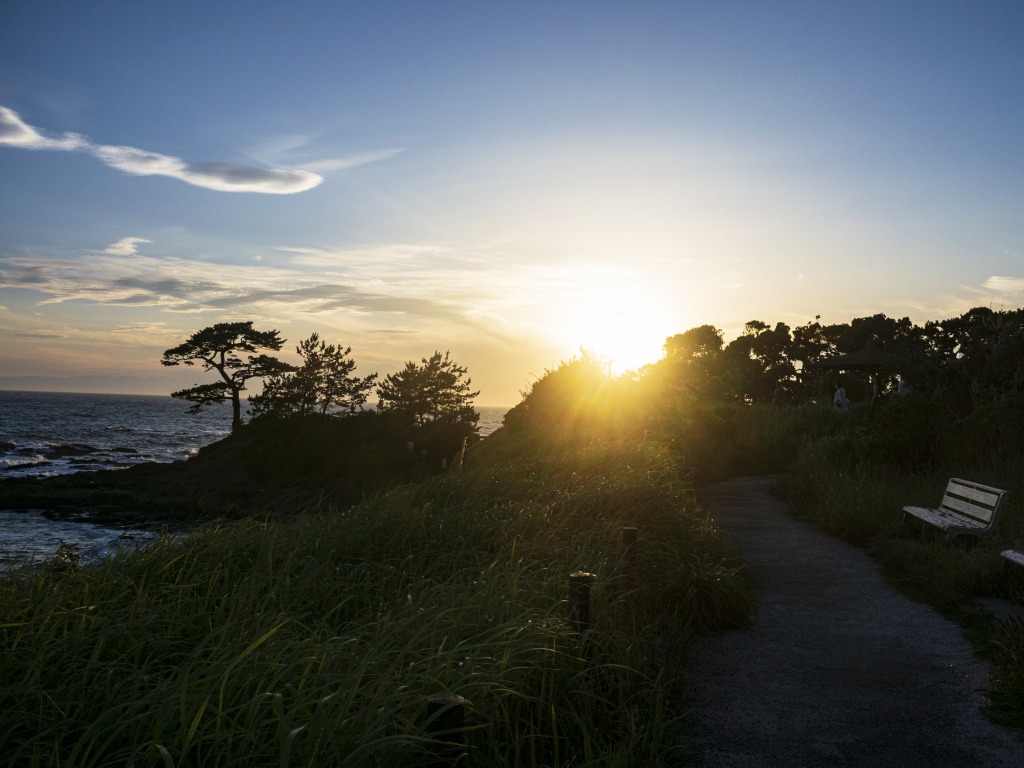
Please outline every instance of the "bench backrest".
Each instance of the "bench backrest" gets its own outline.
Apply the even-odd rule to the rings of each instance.
[[[1008,492],[1000,489],[957,478],[952,478],[947,485],[941,507],[990,525],[994,524],[996,516],[1008,496]]]

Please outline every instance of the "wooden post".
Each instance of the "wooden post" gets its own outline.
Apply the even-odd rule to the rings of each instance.
[[[458,765],[468,754],[468,738],[465,732],[465,707],[468,703],[465,698],[457,694],[445,693],[429,697],[427,701],[427,728],[428,736],[434,742],[431,746],[433,758],[429,768],[445,768]]]
[[[583,632],[590,629],[590,598],[591,588],[596,576],[588,572],[580,571],[571,573],[569,579],[569,605],[570,609],[569,620],[576,632]]]

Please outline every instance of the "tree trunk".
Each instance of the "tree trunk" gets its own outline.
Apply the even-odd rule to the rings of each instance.
[[[232,390],[232,407],[233,411],[232,416],[232,432],[236,432],[242,423],[241,416],[240,394],[239,390]]]

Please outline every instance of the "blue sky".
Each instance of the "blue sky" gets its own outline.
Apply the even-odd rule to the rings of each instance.
[[[1024,299],[1024,4],[1016,2],[669,2],[91,3],[8,0],[0,15],[0,386],[162,393],[203,380],[199,371],[160,368],[160,354],[203,326],[239,318],[282,331],[290,348],[313,331],[352,348],[360,372],[390,372],[439,349],[468,366],[482,404],[514,404],[532,379],[586,345],[628,367],[655,360],[666,337],[707,322],[737,336],[745,322],[841,322],[879,312],[920,322],[957,315],[971,307],[1018,308]]]

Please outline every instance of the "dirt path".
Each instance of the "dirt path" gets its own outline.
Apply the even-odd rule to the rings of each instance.
[[[749,565],[759,617],[753,629],[718,633],[700,640],[694,645],[691,677],[694,700],[693,744],[697,752],[693,765],[743,768],[821,766],[1016,768],[1024,767],[1024,738],[991,723],[980,714],[988,673],[956,626],[929,607],[899,595],[884,583],[875,563],[863,552],[791,516],[785,503],[769,494],[769,478],[740,478],[706,488],[698,498]]]

